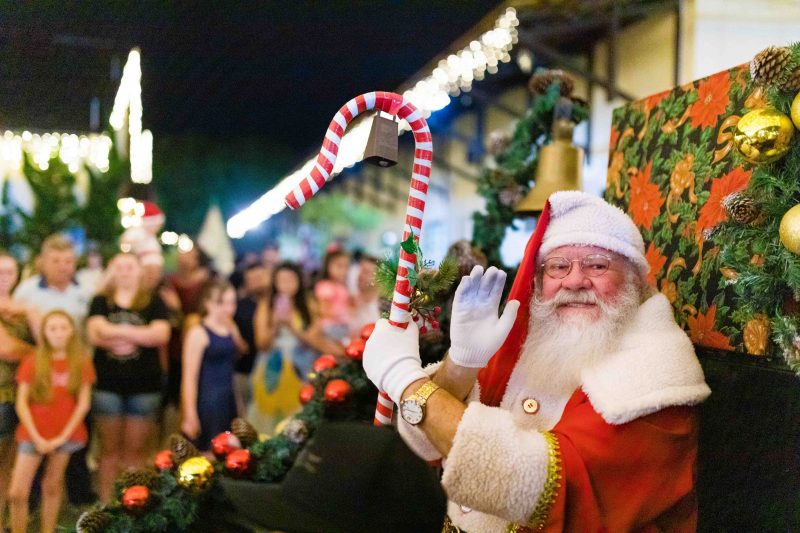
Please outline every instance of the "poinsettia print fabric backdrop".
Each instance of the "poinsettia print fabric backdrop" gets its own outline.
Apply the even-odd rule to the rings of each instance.
[[[718,349],[739,351],[762,356],[769,345],[766,319],[755,318],[743,325],[733,319],[736,309],[735,295],[730,285],[733,275],[718,260],[718,249],[707,240],[708,232],[727,216],[720,202],[727,195],[747,187],[752,171],[742,159],[734,156],[733,131],[740,117],[748,111],[767,105],[763,93],[749,84],[748,65],[743,65],[626,105],[613,111],[606,199],[627,211],[643,234],[650,268],[649,281],[672,302],[678,321],[696,345]],[[751,261],[761,261],[757,255]]]

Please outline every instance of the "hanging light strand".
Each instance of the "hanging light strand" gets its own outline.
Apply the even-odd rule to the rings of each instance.
[[[0,179],[12,175],[21,175],[24,155],[28,156],[31,162],[40,170],[48,170],[52,158],[59,158],[68,168],[70,172],[77,173],[83,165],[102,172],[107,172],[109,168],[109,153],[112,146],[112,139],[104,134],[79,135],[72,133],[33,133],[29,131],[17,132],[6,130],[0,139]]]
[[[115,131],[119,131],[125,126],[125,118],[127,112],[130,149],[131,180],[136,183],[150,183],[152,179],[152,133],[148,130],[142,130],[142,119],[143,111],[141,95],[141,59],[139,50],[135,47],[129,54],[128,59],[123,69],[123,73],[109,120],[110,124]]]
[[[463,49],[441,60],[431,74],[418,82],[403,94],[426,118],[449,104],[451,96],[457,96],[463,91],[471,91],[473,81],[484,79],[486,73],[496,74],[499,63],[511,61],[510,53],[518,39],[517,28],[519,24],[515,8],[507,8],[497,19],[492,29],[486,32]],[[227,223],[227,233],[232,238],[241,238],[249,231],[285,208],[284,196],[297,187],[314,165],[314,159],[309,159],[301,167],[285,177],[274,187],[249,206],[229,219]],[[341,142],[334,170],[334,175],[362,160],[372,120],[364,120],[348,129]],[[398,128],[399,134],[412,128],[402,120]]]

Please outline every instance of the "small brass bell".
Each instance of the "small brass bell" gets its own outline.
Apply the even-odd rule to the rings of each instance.
[[[582,190],[583,150],[572,143],[574,124],[570,119],[561,118],[554,121],[551,143],[543,147],[539,153],[534,184],[533,188],[529,192],[514,208],[515,213],[520,216],[535,216],[541,213],[547,200],[552,193],[563,190]]]
[[[398,127],[396,122],[392,119],[383,117],[378,112],[374,117],[364,155],[363,161],[369,163],[385,168],[393,166],[397,164],[398,154]]]

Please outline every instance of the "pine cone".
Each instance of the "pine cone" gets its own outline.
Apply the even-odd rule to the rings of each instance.
[[[169,445],[175,459],[176,464],[179,465],[187,459],[191,457],[199,456],[201,454],[194,445],[182,435],[174,433],[169,437]]]
[[[781,89],[788,92],[795,92],[800,91],[800,67],[798,67],[790,74],[785,82],[781,85]]]
[[[502,131],[493,131],[490,135],[488,146],[489,153],[496,156],[504,152],[507,148],[510,142],[508,134]]]
[[[545,93],[550,85],[556,81],[560,81],[560,95],[566,97],[570,97],[574,89],[574,81],[561,70],[546,70],[537,73],[532,76],[529,81],[528,88],[533,95],[540,95]]]
[[[107,527],[111,521],[112,518],[110,514],[106,512],[97,510],[89,510],[81,514],[77,521],[76,526],[77,533],[102,533]]]
[[[757,219],[759,212],[754,199],[747,195],[740,192],[735,192],[725,197],[722,202],[722,207],[731,219],[741,224],[748,224]]]
[[[778,47],[770,46],[757,54],[750,63],[751,80],[757,85],[770,86],[772,85],[780,87],[786,82],[790,72],[794,70],[795,63],[791,49],[784,47]]]
[[[284,428],[282,433],[291,441],[297,444],[302,444],[308,438],[309,432],[307,425],[301,420],[295,419],[291,419]]]
[[[507,207],[511,207],[520,201],[523,197],[522,190],[519,185],[511,185],[499,191],[498,195],[498,199],[501,204]]]
[[[158,474],[151,470],[139,469],[137,470],[128,470],[121,473],[118,479],[118,482],[122,487],[127,488],[136,485],[142,485],[148,487],[149,489],[153,489],[158,479]]]
[[[244,419],[238,417],[233,420],[231,425],[232,431],[240,441],[245,448],[258,440],[258,433],[252,425]]]

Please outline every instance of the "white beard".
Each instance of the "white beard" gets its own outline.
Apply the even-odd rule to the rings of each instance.
[[[528,362],[528,372],[534,374],[537,388],[544,394],[569,394],[581,384],[581,372],[583,368],[594,365],[614,348],[621,330],[640,304],[640,290],[635,283],[627,283],[613,302],[603,302],[592,292],[585,290],[574,291],[562,289],[549,301],[541,301],[537,294],[531,301],[528,334],[522,349],[521,359]],[[595,303],[601,315],[597,319],[581,315],[561,317],[556,312],[557,306],[569,303]]]

